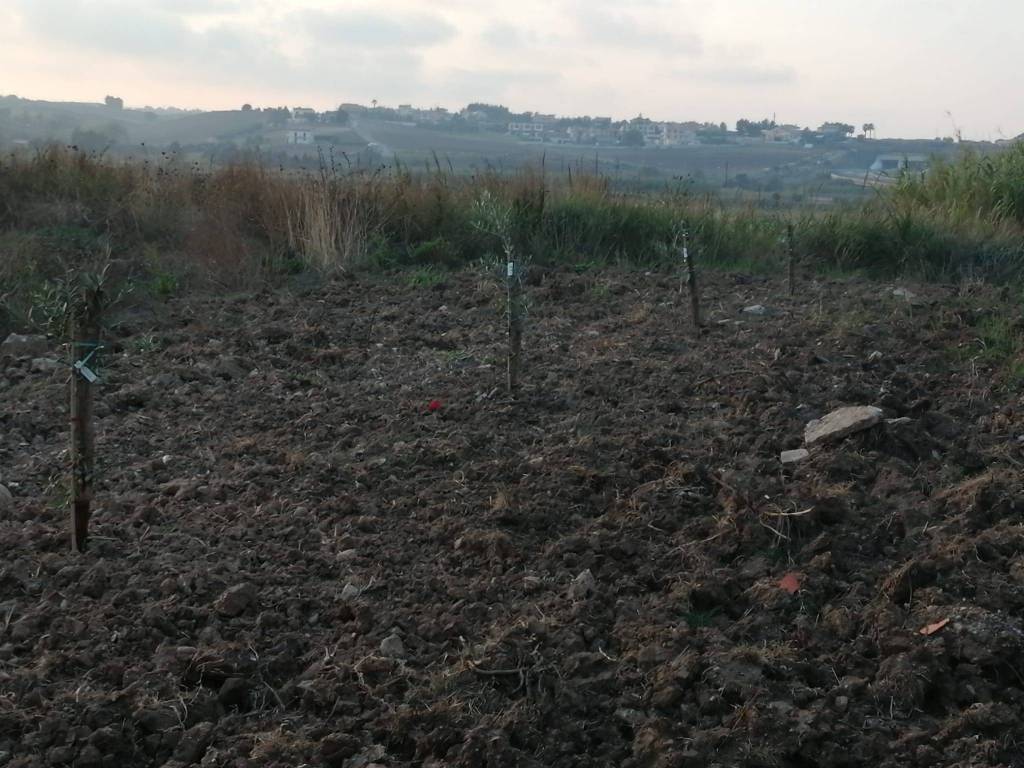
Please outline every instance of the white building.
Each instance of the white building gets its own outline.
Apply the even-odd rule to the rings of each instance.
[[[929,163],[929,156],[921,154],[884,154],[878,156],[869,170],[878,173],[897,173],[903,170],[914,170],[919,171],[928,169]]]
[[[793,125],[780,125],[762,131],[765,143],[799,144],[802,139],[802,130],[799,126]]]
[[[538,140],[542,139],[546,128],[546,124],[542,122],[510,122],[508,128],[508,134],[530,139]]]
[[[686,123],[665,122],[658,124],[661,133],[657,138],[657,143],[665,147],[675,147],[693,145],[699,143],[696,124]]]
[[[309,145],[314,143],[314,136],[312,132],[307,130],[296,129],[287,131],[286,136],[287,143],[291,145]]]

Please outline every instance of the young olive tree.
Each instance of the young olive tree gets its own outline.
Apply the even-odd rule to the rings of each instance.
[[[690,240],[688,230],[683,222],[676,222],[673,228],[673,250],[681,256],[683,272],[682,280],[688,287],[690,303],[691,322],[695,333],[699,333],[702,324],[698,278],[695,262],[694,249]]]
[[[494,197],[489,191],[485,191],[475,203],[473,211],[473,226],[481,232],[500,242],[503,259],[497,266],[497,270],[502,277],[505,286],[508,347],[507,358],[507,391],[513,396],[518,388],[521,363],[523,320],[526,308],[523,292],[523,283],[529,259],[517,252],[514,241],[514,213],[511,205]],[[495,265],[489,263],[488,270],[495,270]]]
[[[71,370],[69,395],[70,405],[71,505],[70,515],[72,551],[83,552],[87,546],[90,509],[94,491],[95,467],[92,385],[99,381],[96,371],[98,356],[103,347],[100,338],[104,312],[121,297],[108,292],[107,268],[98,271],[72,270],[64,278],[48,281],[33,297],[32,320],[50,334],[68,344]]]

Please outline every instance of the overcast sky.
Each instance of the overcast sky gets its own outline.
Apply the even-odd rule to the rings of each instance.
[[[108,94],[122,96],[128,106],[175,106],[224,109],[242,104],[335,107],[343,101],[459,107],[470,101],[500,102],[516,110],[631,117],[641,113],[660,119],[726,121],[777,115],[779,122],[816,125],[825,120],[877,124],[878,136],[950,136],[957,125],[967,138],[990,139],[1024,133],[1024,0],[466,0],[0,0],[0,92],[41,99],[98,101]]]

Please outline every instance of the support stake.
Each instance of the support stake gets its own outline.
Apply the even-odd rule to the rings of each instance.
[[[695,333],[699,333],[701,326],[700,300],[697,274],[693,255],[688,247],[688,240],[685,234],[683,236],[683,255],[686,266],[687,274],[687,283],[689,288],[691,311],[691,319]]]
[[[522,329],[521,306],[521,288],[519,276],[516,272],[515,261],[509,260],[507,264],[506,280],[507,286],[507,303],[508,347],[507,370],[507,387],[510,395],[514,394],[518,386],[521,351]]]
[[[788,275],[788,293],[791,297],[795,295],[796,267],[794,228],[790,222],[787,226]]]
[[[89,364],[97,350],[100,324],[101,293],[98,287],[83,290],[83,303],[80,314],[73,317],[71,351],[72,369],[70,391],[70,407],[72,482],[71,547],[73,552],[84,552],[87,545],[91,502],[93,497],[94,461],[94,436],[92,398],[92,384],[98,379]]]

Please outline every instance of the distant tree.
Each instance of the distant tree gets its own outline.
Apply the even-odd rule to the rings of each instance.
[[[727,133],[727,128],[723,130],[717,127],[708,127],[697,131],[698,140],[703,144],[722,144],[726,143]]]
[[[754,121],[747,119],[739,119],[736,124],[736,129],[739,134],[753,137],[760,136],[764,130],[776,127],[775,121],[767,119],[758,121]]]
[[[832,134],[845,137],[852,135],[855,131],[855,127],[849,124],[838,122],[825,122],[818,128],[819,132],[826,134]]]
[[[339,125],[349,125],[351,118],[348,112],[339,106],[337,110],[327,113],[328,121]]]
[[[874,123],[868,122],[863,125],[863,131],[865,135],[870,138],[874,138],[875,131],[876,129]]]
[[[96,128],[88,128],[76,127],[71,133],[71,144],[79,150],[89,153],[102,152],[127,139],[127,132],[123,126],[112,123],[105,126]]]
[[[107,107],[118,110],[122,110],[124,106],[123,99],[109,95],[105,97],[104,102]]]
[[[721,133],[726,133],[728,132],[728,128],[727,123],[723,121],[719,125],[719,129]]]
[[[502,105],[497,105],[485,103],[471,103],[466,106],[465,112],[478,112],[486,115],[488,119],[498,122],[506,123],[511,121],[512,114],[508,108]]]
[[[619,145],[627,147],[641,147],[645,145],[645,141],[642,132],[636,129],[631,129],[622,133],[619,140]]]
[[[371,103],[373,109],[376,109],[378,105],[378,101],[377,99],[373,99],[372,98]]]
[[[286,107],[280,107],[276,108],[268,108],[264,110],[264,114],[267,115],[269,124],[273,126],[281,126],[286,124],[291,115],[290,110]]]
[[[242,105],[241,110],[243,112],[249,112],[253,111],[253,108],[251,104],[247,103]]]

